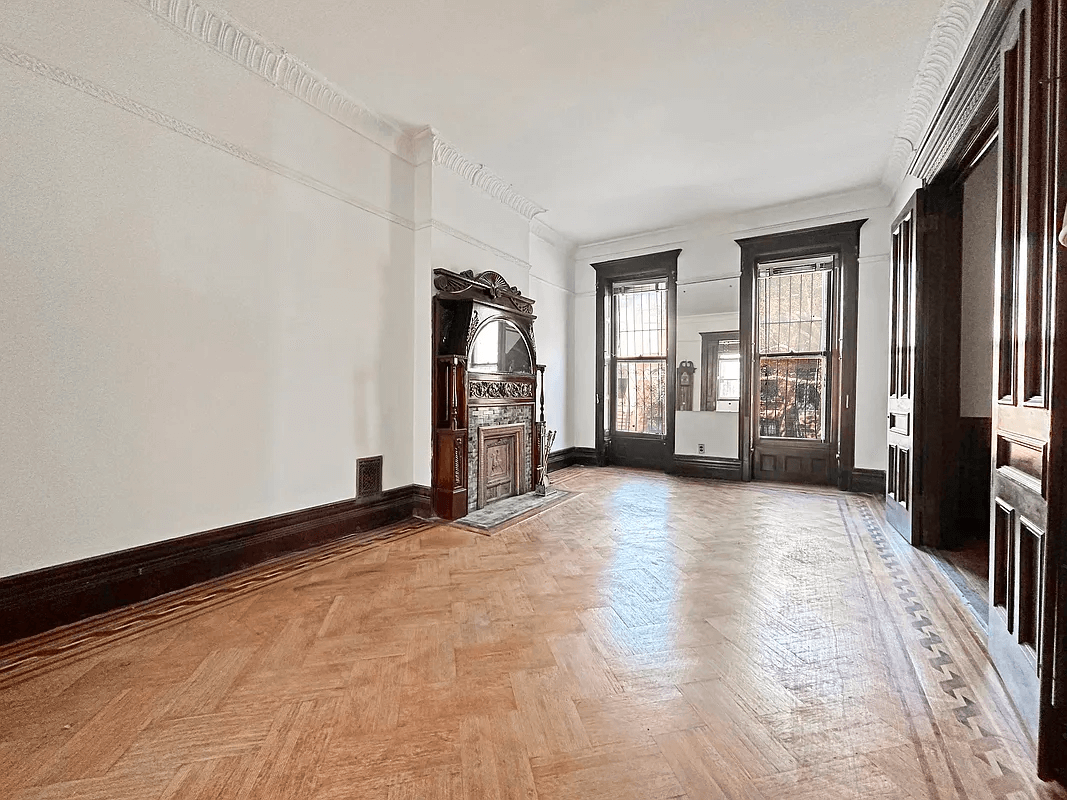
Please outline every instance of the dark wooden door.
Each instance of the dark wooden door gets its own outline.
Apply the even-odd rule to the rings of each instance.
[[[923,198],[921,190],[912,199],[895,221],[891,233],[891,307],[889,360],[890,364],[887,424],[888,459],[886,477],[886,512],[889,523],[909,542],[913,541],[912,513],[915,475],[914,462],[914,397],[916,354],[916,293],[917,241],[916,222],[921,210]]]
[[[1062,79],[1064,62],[1064,3],[1060,0],[1034,0],[1018,4],[1002,49],[1000,192],[998,220],[992,467],[991,495],[989,648],[991,657],[1038,742],[1038,771],[1043,777],[1064,776],[1067,769],[1067,565],[1064,558],[1065,486],[1065,361],[1067,357],[1065,249],[1055,242],[1066,198],[1064,171],[1067,164],[1065,99]]]
[[[927,188],[917,191],[896,219],[891,230],[891,305],[889,394],[887,405],[887,520],[906,540],[917,545],[936,547],[949,546],[956,536],[957,518],[960,387],[960,301],[962,222],[962,184],[948,178],[934,181]]]

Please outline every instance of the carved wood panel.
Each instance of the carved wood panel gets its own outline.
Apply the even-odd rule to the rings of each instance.
[[[529,491],[526,479],[526,465],[527,451],[525,443],[526,425],[484,425],[478,428],[478,509],[498,500]]]

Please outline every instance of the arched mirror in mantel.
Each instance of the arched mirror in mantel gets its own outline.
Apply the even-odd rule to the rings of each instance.
[[[494,317],[484,324],[476,333],[468,355],[468,372],[507,374],[521,374],[532,375],[534,371],[533,357],[525,337],[516,325],[508,319]]]

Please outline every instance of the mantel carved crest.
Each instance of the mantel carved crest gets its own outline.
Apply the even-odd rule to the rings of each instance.
[[[508,305],[523,314],[532,315],[534,301],[523,296],[517,287],[511,286],[504,277],[494,271],[486,271],[475,275],[471,269],[458,273],[443,269],[434,269],[434,286],[441,292],[453,295],[462,295],[470,299],[485,299],[499,304]]]

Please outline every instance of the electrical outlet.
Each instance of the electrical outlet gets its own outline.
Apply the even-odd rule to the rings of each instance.
[[[705,453],[705,444],[701,443],[699,444],[698,445],[698,451],[701,455]]]

